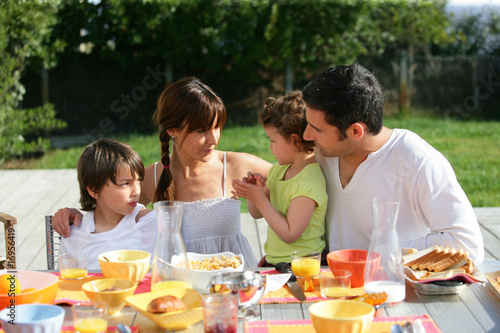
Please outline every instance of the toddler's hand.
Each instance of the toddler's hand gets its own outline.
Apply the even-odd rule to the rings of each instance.
[[[247,177],[243,177],[242,180],[244,182],[250,184],[256,185],[258,180],[264,187],[266,184],[266,180],[263,178],[261,174],[248,172],[247,175]]]

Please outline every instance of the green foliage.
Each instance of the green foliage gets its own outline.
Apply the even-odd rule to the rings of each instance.
[[[202,77],[218,76],[222,73],[229,79],[257,82],[268,80],[282,74],[287,64],[291,64],[298,81],[323,68],[337,64],[350,63],[363,54],[383,52],[386,44],[397,41],[404,45],[411,43],[421,44],[441,41],[447,27],[443,1],[413,1],[319,0],[315,1],[289,0],[146,0],[140,1],[124,0],[107,0],[92,4],[87,0],[70,0],[64,1],[54,35],[68,41],[68,52],[74,52],[82,43],[87,45],[86,52],[92,52],[119,62],[123,65],[157,60],[183,73],[200,73]],[[79,31],[86,31],[81,37]]]
[[[441,44],[447,42],[450,37],[446,32],[450,25],[449,21],[444,9],[447,0],[421,0],[417,1],[399,0],[391,0],[389,1],[372,1],[371,20],[377,23],[378,27],[377,32],[382,33],[382,39],[387,47],[407,49],[411,46],[415,46],[426,47],[431,44]]]
[[[453,29],[448,33],[456,38],[451,38],[448,43],[433,46],[433,53],[440,55],[461,55],[472,56],[482,54],[489,54],[500,55],[500,18],[497,12],[492,10],[488,11],[486,6],[484,13],[476,14],[466,15],[458,19],[453,19]]]
[[[26,66],[31,64],[48,68],[55,65],[55,52],[62,48],[63,43],[57,40],[51,41],[51,27],[56,21],[56,15],[59,1],[20,1],[0,0],[0,141],[0,160],[29,153],[47,150],[50,144],[49,140],[42,137],[47,131],[64,127],[65,123],[55,119],[55,113],[52,105],[31,109],[22,110],[16,109],[25,92],[24,86],[19,81]]]
[[[46,151],[50,148],[50,139],[43,138],[43,134],[48,131],[65,128],[66,123],[60,120],[55,119],[55,112],[52,104],[45,104],[44,106],[31,109],[14,109],[6,107],[0,111],[0,162],[4,159],[30,154],[34,154]]]

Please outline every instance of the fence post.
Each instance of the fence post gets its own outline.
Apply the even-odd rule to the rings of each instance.
[[[408,56],[406,50],[401,50],[399,60],[399,111],[402,116],[407,116],[409,112],[409,108],[410,102],[409,104],[408,85]]]

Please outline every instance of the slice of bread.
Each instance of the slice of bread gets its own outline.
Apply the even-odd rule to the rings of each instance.
[[[474,271],[474,266],[472,262],[468,257],[468,253],[462,249],[458,250],[450,247],[433,246],[423,250],[403,256],[404,266],[410,268],[413,274],[418,280],[429,279],[449,279],[449,278],[459,274],[467,274],[472,275]]]
[[[428,266],[441,260],[449,256],[450,249],[448,248],[440,248],[438,252],[433,255],[429,257],[424,256],[424,257],[419,260],[414,264],[411,266],[413,270],[414,269],[423,270],[428,268]]]
[[[403,256],[403,260],[404,266],[409,267],[421,260],[425,260],[425,256],[429,257],[439,252],[440,251],[440,247],[436,245],[433,246],[428,248],[417,252],[415,253],[408,254]]]
[[[449,256],[444,258],[436,263],[432,264],[427,267],[427,270],[431,271],[438,272],[448,269],[452,266],[460,262],[461,260],[466,258],[466,255],[463,250],[459,250]]]

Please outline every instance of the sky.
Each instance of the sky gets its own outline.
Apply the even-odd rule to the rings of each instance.
[[[460,5],[473,6],[490,5],[500,5],[500,0],[449,0],[447,5]]]

